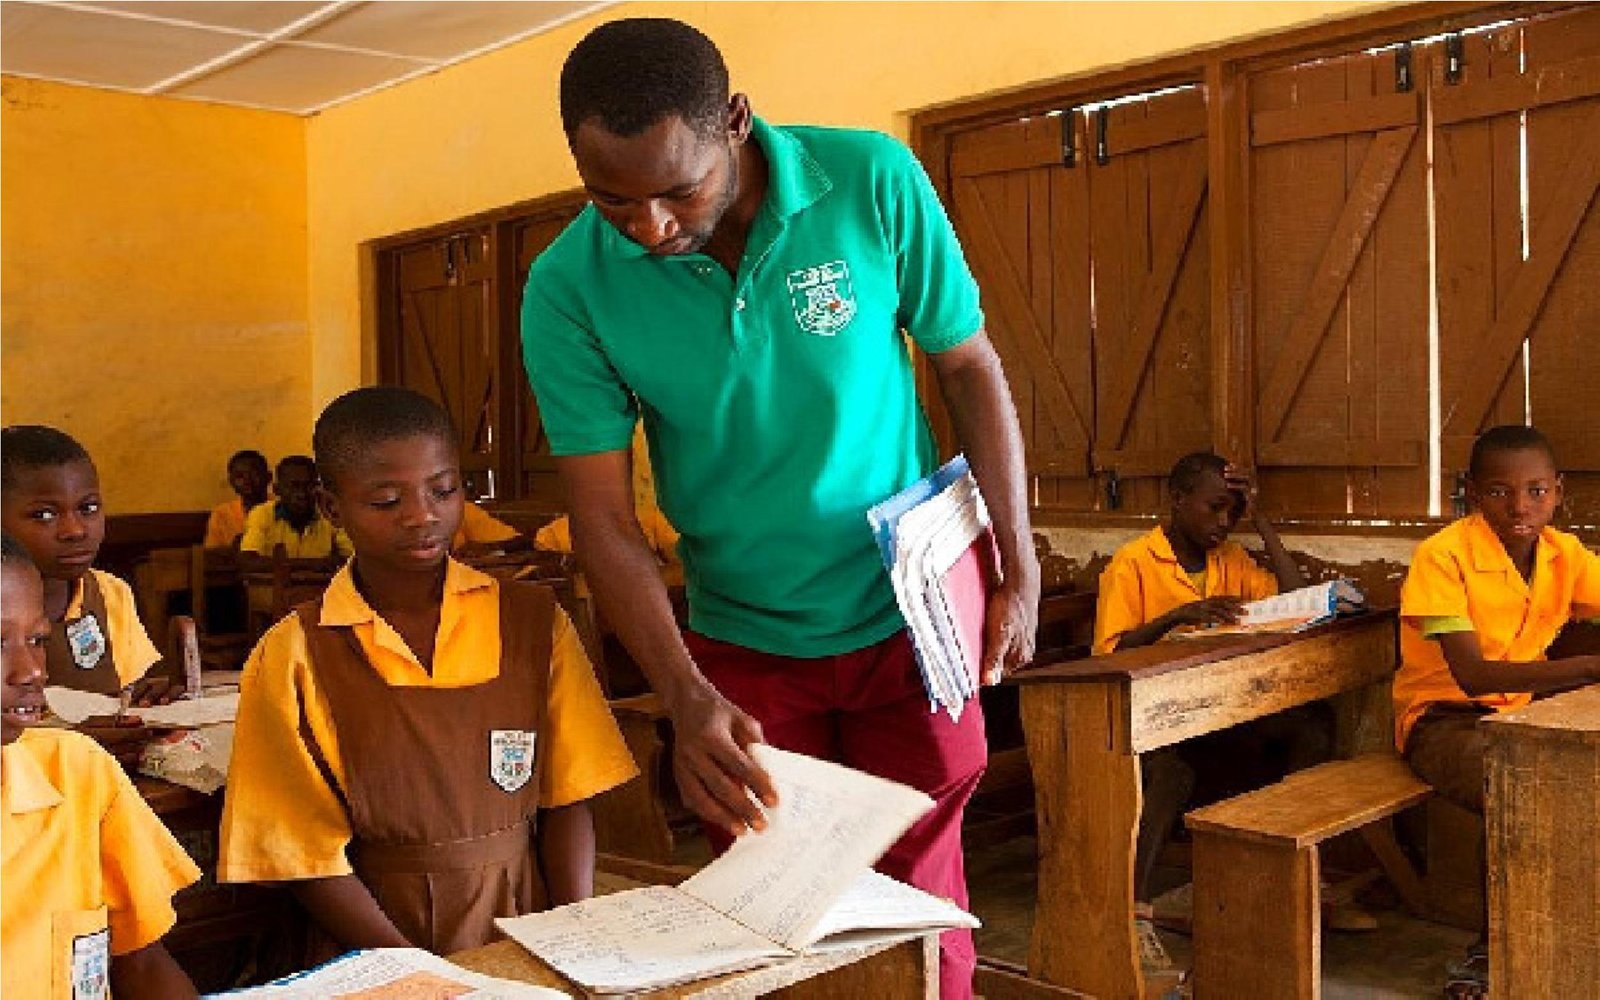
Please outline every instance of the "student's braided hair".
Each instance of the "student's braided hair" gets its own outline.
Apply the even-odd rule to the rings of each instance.
[[[0,429],[0,487],[8,489],[15,486],[18,474],[27,470],[58,467],[79,462],[92,463],[90,456],[81,444],[69,435],[55,428],[41,425],[14,425]]]
[[[1469,476],[1474,479],[1478,478],[1484,461],[1488,455],[1501,452],[1532,450],[1543,451],[1554,466],[1556,462],[1552,446],[1544,435],[1532,426],[1522,425],[1501,425],[1489,429],[1480,434],[1474,442],[1469,459]]]
[[[722,56],[708,37],[688,24],[665,18],[629,18],[610,22],[593,29],[569,54],[560,75],[559,100],[563,129],[570,140],[582,124],[597,119],[607,133],[630,138],[668,118],[679,117],[702,139],[713,139],[726,129],[730,78]]]
[[[325,485],[329,486],[372,446],[391,440],[420,436],[435,436],[456,448],[455,430],[447,413],[434,401],[413,390],[395,386],[372,386],[350,391],[331,402],[318,418],[312,435],[316,467]]]

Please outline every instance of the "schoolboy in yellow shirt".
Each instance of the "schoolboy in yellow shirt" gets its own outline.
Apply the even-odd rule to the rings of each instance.
[[[182,683],[156,667],[162,659],[139,620],[132,588],[114,575],[92,568],[104,538],[105,520],[97,471],[87,451],[74,438],[52,427],[19,424],[0,431],[0,527],[25,547],[43,578],[46,613],[53,624],[47,659],[49,684],[112,695],[128,688],[135,705],[165,703],[183,692]]]
[[[464,501],[453,430],[445,413],[428,398],[396,386],[354,390],[330,404],[318,421],[313,441],[325,479],[324,511],[349,534],[356,552],[319,601],[303,605],[266,634],[246,665],[223,823],[219,880],[284,882],[339,948],[412,945],[445,954],[492,939],[494,918],[585,898],[592,893],[593,835],[587,800],[637,774],[575,632],[544,587],[499,582],[448,558]]]
[[[463,504],[463,515],[461,523],[452,540],[452,553],[458,557],[495,553],[509,553],[529,550],[534,547],[532,540],[510,525],[498,519],[474,502],[468,501]]]
[[[1600,559],[1572,535],[1548,526],[1561,502],[1562,485],[1550,443],[1533,427],[1510,425],[1488,429],[1473,443],[1466,492],[1476,511],[1423,541],[1415,552],[1401,591],[1401,665],[1393,684],[1397,745],[1414,770],[1443,796],[1481,814],[1484,802],[1484,738],[1477,724],[1487,715],[1524,706],[1535,697],[1600,681],[1600,656],[1586,655],[1547,661],[1544,653],[1568,620],[1600,617]],[[1452,967],[1447,990],[1451,996],[1487,996],[1488,966],[1480,945]]]
[[[181,1000],[196,997],[196,990],[160,942],[175,921],[172,895],[200,878],[197,867],[140,797],[116,761],[87,736],[61,729],[31,729],[44,715],[45,655],[51,629],[43,607],[43,581],[21,544],[7,535],[0,539],[0,655],[3,659],[3,692],[0,696],[0,937],[0,996],[49,1000]]]
[[[274,474],[273,487],[277,502],[260,504],[247,515],[244,533],[240,541],[241,565],[248,568],[272,557],[276,547],[282,544],[289,559],[341,562],[351,554],[351,545],[348,537],[319,512],[316,500],[319,480],[318,464],[308,455],[290,455],[280,460]]]
[[[266,502],[271,481],[271,471],[264,455],[255,450],[241,450],[230,457],[227,466],[228,481],[236,495],[230,500],[215,507],[209,515],[203,543],[206,548],[230,548],[236,546],[243,536],[249,512]]]

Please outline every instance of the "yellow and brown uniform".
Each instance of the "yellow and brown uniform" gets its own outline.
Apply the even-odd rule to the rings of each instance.
[[[63,619],[53,624],[47,651],[48,684],[112,695],[144,676],[162,657],[140,623],[132,590],[121,578],[92,568],[77,581]]]
[[[541,587],[502,584],[452,560],[447,567],[432,673],[424,669],[398,633],[360,596],[348,565],[337,574],[321,600],[280,621],[262,640],[246,665],[222,831],[220,881],[275,881],[358,874],[399,928],[419,946],[444,953],[488,941],[492,917],[539,905],[532,835],[534,811],[577,803],[624,782],[637,773],[572,626]],[[437,904],[431,911],[418,896],[425,881]]]
[[[7,997],[70,1000],[77,996],[102,996],[110,958],[142,949],[160,939],[175,923],[172,895],[199,879],[199,869],[148,807],[115,760],[89,738],[63,729],[29,729],[0,752],[0,847],[4,854],[0,885],[0,993]]]

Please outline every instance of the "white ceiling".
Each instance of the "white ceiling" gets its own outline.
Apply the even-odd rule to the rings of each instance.
[[[185,2],[178,0],[90,3],[49,0],[5,0],[0,3],[0,72],[136,93],[232,104],[307,115],[528,37],[608,5],[604,2],[426,0]]]

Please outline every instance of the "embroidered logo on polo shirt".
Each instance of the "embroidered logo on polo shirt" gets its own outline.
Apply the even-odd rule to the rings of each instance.
[[[490,778],[507,793],[515,792],[527,784],[532,775],[535,756],[536,733],[532,731],[514,730],[491,730],[490,735]]]
[[[857,308],[847,263],[839,260],[792,271],[786,276],[792,307],[797,323],[803,331],[820,336],[833,336],[847,326],[856,314]]]
[[[104,655],[107,647],[104,635],[97,617],[91,613],[67,625],[65,631],[74,662],[78,668],[91,669],[97,666]]]

